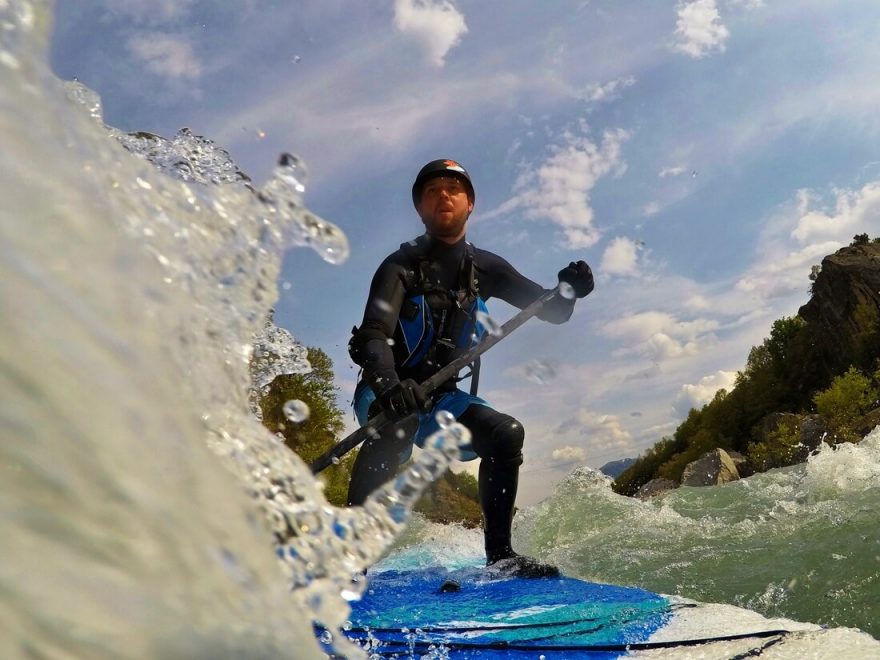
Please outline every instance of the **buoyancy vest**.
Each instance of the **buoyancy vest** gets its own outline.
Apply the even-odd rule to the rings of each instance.
[[[487,331],[480,314],[488,314],[485,302],[480,298],[473,246],[466,242],[464,253],[458,267],[457,290],[443,289],[430,272],[431,260],[427,253],[425,244],[417,239],[399,246],[412,265],[405,273],[405,298],[400,309],[392,343],[395,367],[400,378],[412,378],[422,381],[478,343]],[[353,359],[360,364],[359,346],[374,333],[354,326],[348,349]],[[461,377],[455,377],[454,383],[471,377],[470,393],[476,395],[479,378],[479,357],[470,366],[470,372]]]
[[[480,316],[489,312],[479,293],[473,246],[469,243],[465,243],[465,252],[459,267],[458,290],[445,290],[432,280],[429,270],[430,260],[423,248],[416,240],[401,244],[401,250],[412,258],[415,264],[413,281],[407,283],[408,297],[404,300],[398,319],[399,337],[405,342],[400,351],[394,352],[403,359],[398,366],[405,368],[413,368],[423,363],[440,368],[477,344],[487,331]],[[471,367],[472,394],[476,393],[478,363]]]

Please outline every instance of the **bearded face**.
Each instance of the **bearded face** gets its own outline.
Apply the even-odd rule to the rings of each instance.
[[[452,242],[463,236],[466,222],[473,209],[473,202],[468,196],[468,190],[460,179],[453,177],[437,177],[426,182],[422,188],[420,201],[417,208],[419,214],[429,234],[442,239],[446,239]]]

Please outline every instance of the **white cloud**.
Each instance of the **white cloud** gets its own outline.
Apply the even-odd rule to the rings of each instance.
[[[809,191],[803,190],[798,192],[798,205],[800,216],[791,235],[801,244],[807,244],[813,241],[826,241],[830,239],[843,240],[851,239],[854,235],[872,227],[880,226],[880,181],[874,181],[855,191],[845,190],[836,191],[837,195],[833,210],[812,208],[814,199]]]
[[[618,98],[620,91],[635,84],[636,80],[634,76],[628,76],[608,82],[603,85],[596,84],[590,85],[584,90],[584,99],[590,102],[597,103],[610,101]]]
[[[104,0],[102,3],[108,12],[143,24],[154,25],[176,21],[186,16],[196,0]]]
[[[729,0],[731,6],[743,6],[747,10],[752,10],[761,8],[765,6],[765,0]]]
[[[573,462],[577,461],[582,462],[586,460],[586,450],[582,447],[577,447],[568,445],[563,447],[554,449],[551,454],[551,460],[563,462]]]
[[[201,73],[201,64],[196,56],[190,43],[182,37],[157,32],[136,34],[128,40],[128,47],[131,53],[143,61],[149,70],[156,74],[176,79],[194,79],[199,77]]]
[[[606,249],[602,257],[600,265],[600,272],[621,276],[634,276],[638,274],[637,268],[638,246],[634,241],[624,237],[616,237]]]
[[[569,433],[576,431],[579,436],[587,438],[587,447],[565,447],[554,449],[551,455],[554,459],[559,460],[564,456],[572,460],[586,460],[588,455],[602,456],[611,451],[619,451],[621,455],[632,450],[632,435],[622,427],[620,419],[615,415],[603,414],[583,408],[579,408],[572,417],[562,422],[554,431],[558,435]]]
[[[706,310],[711,308],[710,302],[704,295],[698,294],[693,294],[685,299],[682,305],[686,308],[697,310]]]
[[[837,189],[833,191],[833,202],[823,206],[821,195],[807,190],[799,190],[795,200],[769,221],[759,243],[760,249],[753,265],[736,281],[736,289],[759,300],[766,301],[794,296],[802,299],[808,288],[808,277],[812,266],[818,264],[823,257],[850,243],[854,235],[861,233],[875,234],[880,228],[880,181],[873,181],[856,190]]]
[[[620,129],[604,133],[600,146],[585,137],[566,134],[564,144],[551,147],[549,156],[538,166],[527,164],[514,185],[514,197],[482,217],[489,218],[508,213],[517,209],[523,209],[526,217],[535,220],[549,220],[563,229],[567,246],[571,248],[587,248],[599,241],[599,232],[594,226],[593,210],[590,205],[590,194],[600,178],[610,174],[619,175],[626,171],[621,155],[621,146],[630,137],[627,131]]]
[[[686,172],[686,168],[682,166],[674,166],[662,169],[659,173],[659,177],[664,178],[672,176],[678,176]]]
[[[677,7],[678,16],[675,33],[676,38],[675,49],[695,58],[701,58],[713,51],[723,51],[729,35],[727,28],[721,23],[715,0],[695,0],[691,2],[680,2]]]
[[[675,403],[675,410],[683,418],[691,408],[700,408],[711,401],[719,389],[725,389],[729,392],[734,386],[737,372],[720,370],[713,374],[703,377],[697,384],[683,384]]]
[[[460,42],[462,36],[468,32],[464,16],[447,0],[395,0],[393,23],[397,30],[410,36],[421,44],[432,63],[443,67],[445,55]]]
[[[660,203],[656,201],[652,201],[647,204],[643,207],[643,215],[647,217],[653,216],[660,212],[662,207]]]
[[[700,318],[690,321],[682,321],[667,312],[647,311],[629,315],[609,322],[600,327],[600,331],[604,336],[615,339],[623,345],[613,353],[616,358],[628,355],[640,355],[649,357],[655,360],[663,360],[698,354],[701,349],[717,341],[713,333],[721,326],[717,320]]]

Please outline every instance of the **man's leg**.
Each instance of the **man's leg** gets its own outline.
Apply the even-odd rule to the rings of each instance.
[[[507,574],[525,577],[554,577],[560,574],[556,567],[516,553],[511,547],[511,529],[518,482],[519,468],[523,461],[522,453],[524,431],[520,423],[512,417],[484,405],[472,404],[457,419],[471,431],[473,449],[481,459],[479,471],[479,496],[484,519],[484,533],[487,564]]]
[[[484,519],[484,532],[487,564],[514,555],[511,545],[511,528],[518,483],[518,472],[523,460],[522,453],[524,434],[522,426],[512,417],[484,405],[470,405],[457,420],[471,431],[473,449],[481,459],[479,470],[479,497]]]
[[[361,505],[373,491],[395,475],[400,463],[400,457],[409,447],[418,424],[418,418],[414,415],[409,422],[394,425],[388,424],[384,426],[378,436],[366,440],[361,447],[353,467],[347,501],[348,506]]]

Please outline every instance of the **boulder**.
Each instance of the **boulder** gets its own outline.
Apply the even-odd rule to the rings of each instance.
[[[855,430],[863,439],[869,434],[878,426],[880,426],[880,407],[871,411],[855,422]]]
[[[740,479],[737,468],[730,456],[725,450],[717,448],[690,463],[684,468],[681,481],[681,486],[705,486],[722,484]]]
[[[799,445],[790,459],[791,464],[803,462],[814,452],[818,449],[827,436],[827,427],[821,416],[816,414],[770,413],[760,421],[757,433],[757,440],[761,442],[768,442],[769,435],[779,429],[780,424],[785,423],[796,428],[799,436]]]
[[[825,422],[821,416],[817,414],[811,414],[803,416],[800,427],[800,440],[804,450],[804,455],[799,460],[806,460],[807,456],[818,449],[825,440],[827,435],[827,427]]]
[[[730,449],[727,453],[728,453],[736,468],[737,472],[741,478],[749,476],[754,473],[750,465],[748,458],[741,453]]]
[[[677,484],[672,480],[664,478],[654,478],[640,487],[634,496],[641,499],[646,499],[676,488]]]

